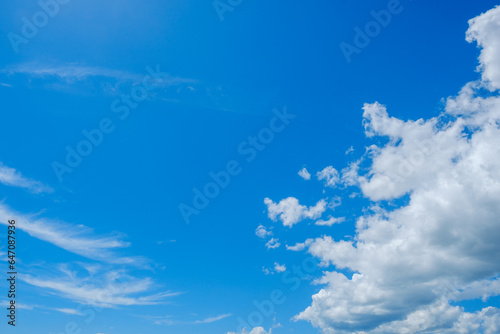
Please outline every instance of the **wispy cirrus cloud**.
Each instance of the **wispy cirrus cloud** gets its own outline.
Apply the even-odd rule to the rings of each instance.
[[[176,320],[171,316],[152,316],[154,317],[149,316],[144,318],[152,320],[155,325],[165,325],[169,326],[176,325],[182,325],[180,324],[186,325],[207,324],[216,322],[227,318],[232,316],[232,314],[222,314],[217,316],[209,317],[201,320],[189,321],[182,321]]]
[[[43,78],[58,78],[70,82],[82,81],[91,78],[110,78],[120,82],[140,82],[144,79],[144,74],[135,73],[127,71],[94,66],[87,66],[75,63],[50,65],[36,62],[29,62],[10,66],[1,72],[11,75],[18,74],[28,75],[32,77]],[[160,83],[167,85],[175,85],[185,83],[196,83],[197,81],[193,79],[185,78],[175,76],[163,75]]]
[[[39,194],[40,193],[49,193],[53,192],[53,189],[49,187],[38,181],[33,180],[25,177],[20,172],[13,168],[7,166],[0,162],[0,183],[9,186],[23,188],[33,193]]]
[[[203,324],[216,322],[229,317],[233,315],[231,314],[224,314],[217,316],[213,317],[209,317],[202,320],[198,320],[193,323],[197,324]]]
[[[21,279],[25,282],[58,296],[69,299],[75,302],[107,308],[112,308],[120,306],[143,305],[154,305],[163,303],[166,298],[176,296],[181,294],[181,292],[162,292],[150,294],[157,287],[150,278],[136,278],[129,275],[124,271],[112,270],[104,271],[104,274],[94,275],[93,274],[82,277],[71,272],[61,270],[57,275],[45,276],[22,275]],[[72,309],[58,309],[57,311],[70,314],[74,313]]]
[[[33,310],[36,306],[24,304],[22,303],[16,303],[16,308],[18,309],[29,310]],[[2,308],[10,306],[10,300],[3,300],[5,301],[0,301],[0,307],[2,307]]]
[[[241,108],[227,107],[234,103],[224,88],[217,84],[203,83],[196,79],[171,74],[159,65],[147,66],[137,72],[76,63],[59,63],[25,62],[7,66],[0,70],[0,79],[11,88],[14,81],[16,88],[23,87],[38,88],[60,92],[87,96],[104,95],[119,96],[128,92],[133,87],[142,83],[146,80],[154,80],[160,89],[149,94],[148,98],[175,104],[181,103],[186,105],[199,106],[227,111],[235,111]]]
[[[83,315],[83,313],[76,309],[68,308],[56,308],[48,307],[40,305],[32,304],[34,305],[20,303],[22,304],[16,303],[16,307],[17,309],[28,310],[32,310],[39,309],[44,310],[55,311],[61,313],[72,315]],[[10,300],[3,300],[5,301],[0,301],[0,306],[2,307],[6,307],[10,306]]]
[[[113,251],[120,248],[124,248],[130,245],[128,242],[122,240],[123,235],[117,234],[106,236],[101,236],[95,235],[91,229],[82,225],[75,226],[67,223],[43,218],[38,218],[34,215],[28,215],[16,212],[4,204],[0,202],[0,224],[6,225],[8,220],[15,219],[17,227],[27,233],[31,236],[49,243],[73,253],[95,260],[118,264],[143,265],[146,263],[146,259],[139,257],[120,257]]]
[[[146,80],[154,80],[154,84],[163,89],[157,93],[160,97],[185,95],[192,96],[196,88],[198,81],[194,79],[177,76],[161,71],[159,65],[154,68],[147,66],[141,72],[136,72],[97,66],[92,66],[76,63],[60,63],[50,64],[38,62],[26,62],[8,66],[0,71],[0,77],[9,82],[17,80],[20,84],[15,86],[23,86],[53,90],[64,93],[83,95],[98,95],[102,94],[115,96],[127,92],[134,86],[141,84]],[[154,96],[150,93],[150,98]]]

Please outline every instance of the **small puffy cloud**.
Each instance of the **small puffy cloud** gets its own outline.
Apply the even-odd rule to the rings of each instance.
[[[324,180],[326,186],[331,187],[335,187],[338,182],[339,184],[340,178],[339,172],[336,169],[331,166],[329,166],[317,173],[317,176],[318,180]]]
[[[334,209],[342,204],[342,200],[341,197],[337,196],[336,195],[328,204],[328,208],[332,210],[334,210]]]
[[[290,246],[286,245],[286,249],[292,251],[301,251],[303,250],[311,244],[314,240],[315,239],[308,239],[303,243],[297,243],[293,246]]]
[[[271,238],[266,244],[266,247],[269,249],[274,249],[280,247],[281,243],[280,245],[279,239],[275,238]]]
[[[321,200],[314,206],[309,207],[302,205],[300,205],[298,199],[290,197],[280,201],[279,203],[274,203],[270,198],[265,198],[264,202],[267,206],[268,210],[268,217],[274,221],[281,220],[284,226],[292,227],[295,224],[305,219],[318,219],[326,209],[326,200]]]
[[[284,265],[280,265],[280,264],[276,262],[275,261],[274,266],[275,271],[279,273],[287,271],[286,270],[286,266]]]
[[[270,231],[268,231],[266,227],[262,225],[259,225],[256,230],[255,232],[256,236],[263,239],[269,236],[271,236],[274,234]]]
[[[298,174],[300,176],[305,180],[309,180],[311,179],[311,175],[307,170],[305,167],[299,171]]]
[[[330,216],[328,220],[319,220],[315,222],[315,225],[320,226],[331,226],[335,224],[339,224],[345,221],[345,218],[343,217],[337,218]]]
[[[272,330],[271,328],[268,332],[262,327],[255,327],[249,332],[245,329],[240,333],[242,334],[272,334]],[[229,332],[226,334],[239,334],[239,333],[233,332]]]

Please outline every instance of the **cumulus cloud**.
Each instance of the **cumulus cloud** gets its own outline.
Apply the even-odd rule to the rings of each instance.
[[[500,11],[497,6],[496,8],[489,11],[469,21],[469,28],[466,35],[467,42],[477,41],[477,46],[481,48],[481,53],[479,57],[480,65],[478,69],[481,71],[483,81],[490,85],[491,89],[500,89],[500,41],[498,33],[500,30]]]
[[[287,266],[283,265],[280,264],[276,262],[275,261],[274,266],[275,271],[279,273],[284,272],[286,271],[286,267]]]
[[[18,187],[26,189],[33,193],[50,193],[54,190],[38,181],[32,180],[23,176],[20,172],[3,164],[0,161],[0,183],[9,186]]]
[[[281,220],[284,226],[292,227],[295,224],[305,219],[318,219],[326,209],[326,200],[321,200],[314,206],[309,207],[302,205],[300,205],[298,199],[293,197],[289,197],[282,200],[278,203],[273,202],[270,198],[265,198],[264,202],[267,206],[268,212],[268,217],[274,221]]]
[[[272,235],[273,234],[270,230],[269,232],[266,227],[262,225],[259,225],[256,230],[255,232],[256,236],[263,239],[267,237]]]
[[[301,169],[298,173],[298,175],[304,179],[305,180],[309,180],[311,179],[311,175],[307,170],[305,167]]]
[[[281,243],[280,244],[279,239],[273,238],[272,238],[266,243],[266,247],[269,249],[274,249],[280,247]]]
[[[295,317],[295,320],[306,320],[326,333],[497,333],[500,328],[500,310],[491,306],[475,312],[467,312],[454,302],[480,298],[484,301],[499,294],[500,256],[500,111],[500,6],[472,20],[467,35],[467,41],[477,41],[481,48],[480,67],[483,82],[468,83],[457,96],[448,99],[443,114],[427,120],[405,121],[389,116],[386,107],[379,103],[365,104],[363,116],[366,136],[386,139],[385,144],[370,146],[364,159],[370,166],[361,168],[358,160],[342,171],[342,182],[349,186],[357,186],[372,203],[368,211],[356,220],[356,237],[352,240],[336,240],[330,236],[324,236],[292,247],[296,250],[307,248],[309,253],[319,258],[324,266],[334,266],[315,282],[323,287],[312,299],[311,305]],[[400,199],[407,196],[400,206],[384,206],[380,201]],[[484,87],[495,91],[484,94]]]
[[[332,166],[328,166],[321,171],[317,173],[317,176],[318,180],[324,180],[326,186],[331,187],[335,187],[338,182],[339,182],[340,178],[339,172],[334,168]]]

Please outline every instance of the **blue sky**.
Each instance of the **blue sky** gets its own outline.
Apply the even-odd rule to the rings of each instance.
[[[271,3],[244,1],[77,1],[42,1],[53,15],[38,14],[42,9],[37,1],[0,3],[0,96],[3,104],[0,137],[0,220],[0,272],[6,272],[7,219],[17,219],[18,317],[15,330],[2,321],[0,328],[7,333],[190,333],[242,333],[240,318],[249,326],[243,333],[396,333],[401,330],[442,333],[459,328],[482,334],[499,327],[499,267],[492,258],[498,254],[498,181],[496,152],[499,77],[498,12],[495,1],[343,1],[300,3]],[[356,27],[365,28],[382,9],[391,17],[363,46],[356,46]],[[198,207],[192,201],[222,172],[228,180]],[[87,152],[70,167],[66,156],[73,151]],[[414,152],[424,152],[423,162],[412,163],[402,176],[402,162],[421,159]],[[346,57],[341,48],[343,42],[359,50]],[[30,32],[33,16],[42,22]],[[485,12],[473,25],[467,22]],[[2,292],[2,308],[8,301]],[[418,313],[426,323],[417,323]]]

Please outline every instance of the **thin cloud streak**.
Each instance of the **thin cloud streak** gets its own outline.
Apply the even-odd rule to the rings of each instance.
[[[44,78],[55,77],[69,82],[78,81],[82,81],[89,78],[102,77],[112,78],[119,82],[140,82],[144,79],[144,74],[139,74],[126,71],[112,69],[92,66],[86,66],[77,64],[50,65],[35,63],[22,63],[24,64],[13,65],[2,71],[2,72],[10,75],[21,74],[28,75],[33,77]],[[198,81],[193,79],[170,76],[171,77],[162,78],[161,83],[165,85],[175,85],[185,83],[195,83]]]
[[[114,249],[128,247],[130,243],[120,240],[121,235],[114,235],[102,237],[94,234],[90,228],[81,225],[77,226],[62,222],[57,222],[50,220],[36,217],[15,212],[4,204],[0,202],[0,224],[7,225],[9,220],[15,219],[17,227],[27,233],[31,236],[49,243],[73,253],[95,260],[118,264],[141,265],[145,265],[146,259],[139,257],[120,257],[113,252]]]
[[[45,185],[40,182],[24,177],[20,172],[13,168],[6,166],[0,162],[0,183],[9,186],[17,187],[26,189],[31,192],[36,194],[43,193],[49,193],[53,192],[53,189]]]
[[[203,320],[199,320],[194,322],[196,324],[201,324],[212,323],[218,321],[219,321],[228,317],[232,316],[232,314],[224,314],[214,317],[210,317]]]

